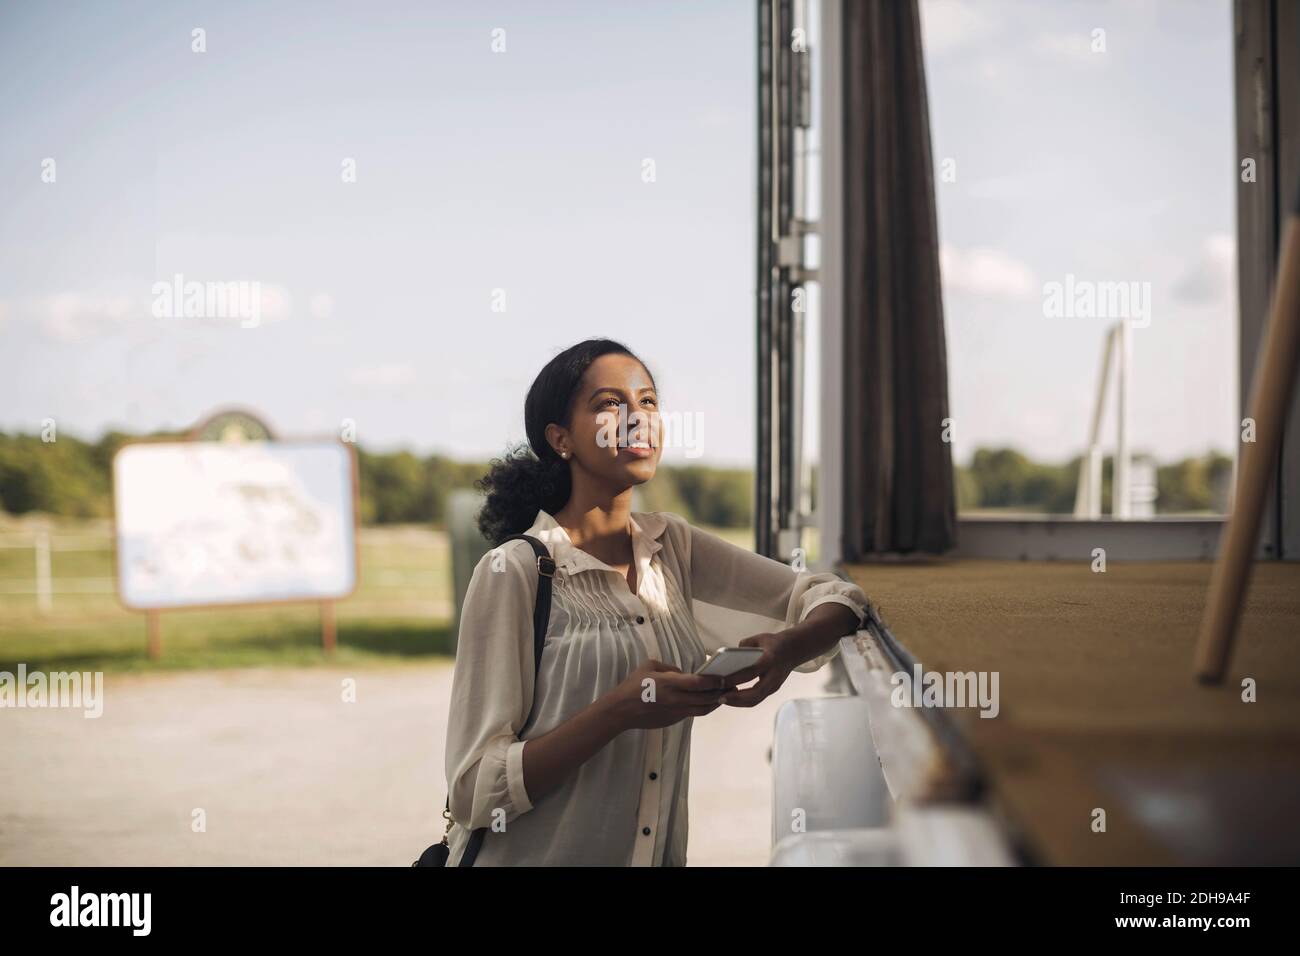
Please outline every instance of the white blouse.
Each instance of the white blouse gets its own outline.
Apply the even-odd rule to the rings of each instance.
[[[868,598],[857,586],[830,573],[797,572],[780,562],[748,551],[694,527],[676,514],[633,512],[630,526],[639,593],[632,595],[625,576],[574,545],[552,515],[541,510],[528,533],[545,543],[556,563],[549,628],[535,683],[532,626],[538,573],[534,553],[526,541],[512,540],[486,554],[474,570],[462,611],[449,714],[446,754],[451,816],[449,867],[458,863],[473,828],[489,827],[474,865],[685,865],[688,829],[687,808],[691,717],[665,728],[633,729],[619,734],[557,787],[533,801],[523,782],[523,752],[528,740],[549,732],[622,682],[644,659],[652,657],[690,674],[710,652],[752,634],[798,624],[817,606],[831,601],[850,607],[864,624]],[[718,634],[696,620],[696,612],[708,605],[730,609],[733,626]],[[803,673],[817,670],[838,652],[838,642],[828,652],[795,668]]]

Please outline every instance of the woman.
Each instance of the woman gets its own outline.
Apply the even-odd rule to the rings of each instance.
[[[830,574],[797,573],[783,563],[744,550],[693,527],[675,514],[631,512],[632,489],[654,477],[662,445],[657,393],[651,373],[628,349],[608,339],[581,341],[552,359],[534,380],[524,405],[528,445],[494,464],[479,486],[488,496],[478,522],[486,538],[497,544],[510,534],[527,533],[545,542],[556,564],[550,624],[535,681],[532,624],[538,572],[535,554],[526,541],[512,540],[484,556],[472,575],[461,618],[445,755],[452,817],[448,866],[457,866],[473,828],[489,827],[473,865],[685,865],[689,748],[692,721],[724,705],[751,707],[779,688],[790,671],[812,672],[835,655],[839,638],[862,626],[868,600],[859,588]],[[692,615],[692,600],[764,616],[787,627],[738,641],[766,651],[758,663],[725,679],[694,675],[708,653]]]

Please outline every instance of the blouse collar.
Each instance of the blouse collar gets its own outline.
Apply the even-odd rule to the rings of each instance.
[[[616,570],[589,553],[574,546],[567,532],[549,512],[539,509],[534,523],[525,533],[538,538],[547,546],[558,567],[572,574],[585,570]],[[638,582],[645,580],[651,557],[662,549],[661,537],[668,522],[660,513],[632,512],[629,521],[634,556],[638,570]]]

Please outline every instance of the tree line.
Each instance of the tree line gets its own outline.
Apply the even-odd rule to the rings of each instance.
[[[1062,464],[1047,464],[1033,461],[1016,449],[977,449],[969,466],[957,468],[955,478],[959,511],[976,509],[1030,511],[1052,514],[1069,514],[1073,512],[1081,459],[1077,456]],[[1220,452],[1210,451],[1205,454],[1158,466],[1156,470],[1156,512],[1165,514],[1214,513],[1226,507],[1227,492],[1233,475],[1233,460]],[[1103,462],[1102,512],[1110,515],[1113,458],[1107,456]]]
[[[56,442],[45,442],[37,435],[0,433],[0,507],[12,514],[39,512],[71,517],[109,517],[112,511],[110,470],[114,454],[127,442],[142,439],[181,439],[181,433],[157,432],[141,436],[113,430],[92,443],[60,432]],[[461,462],[439,454],[419,455],[406,451],[379,453],[358,448],[361,518],[364,524],[427,523],[443,526],[450,494],[457,489],[470,489],[487,470],[488,462]],[[1073,510],[1079,458],[1058,465],[1035,462],[1017,450],[1004,448],[976,450],[970,465],[954,469],[959,509],[999,509],[1067,514]],[[687,466],[661,468],[655,480],[642,487],[640,508],[676,512],[698,524],[720,527],[749,527],[753,520],[753,477],[751,469]],[[1232,459],[1216,451],[1157,468],[1158,513],[1210,512],[1221,506],[1224,490],[1232,475]],[[1103,467],[1103,510],[1108,514],[1112,464],[1108,458]]]
[[[44,442],[39,435],[0,433],[0,508],[12,514],[40,512],[69,517],[102,518],[112,514],[111,465],[114,455],[126,443],[138,440],[182,440],[185,434],[161,431],[140,436],[113,430],[92,443],[60,431],[55,442]],[[444,525],[449,495],[457,489],[473,489],[475,481],[487,472],[488,462],[461,462],[439,454],[417,455],[407,450],[388,453],[369,452],[358,446],[360,517],[363,524],[428,523]],[[752,522],[752,473],[747,469],[692,466],[662,468],[654,481],[642,487],[642,507],[646,510],[674,511],[699,524],[721,527],[749,527]]]

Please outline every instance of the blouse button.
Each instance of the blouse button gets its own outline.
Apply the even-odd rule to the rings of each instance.
[[[644,616],[638,615],[635,620],[638,625],[646,623]]]
[[[647,835],[647,836],[651,834],[651,830],[649,826],[643,827],[642,831],[643,835]]]
[[[654,780],[658,779],[657,778],[657,772],[650,772],[649,775],[649,779]]]

